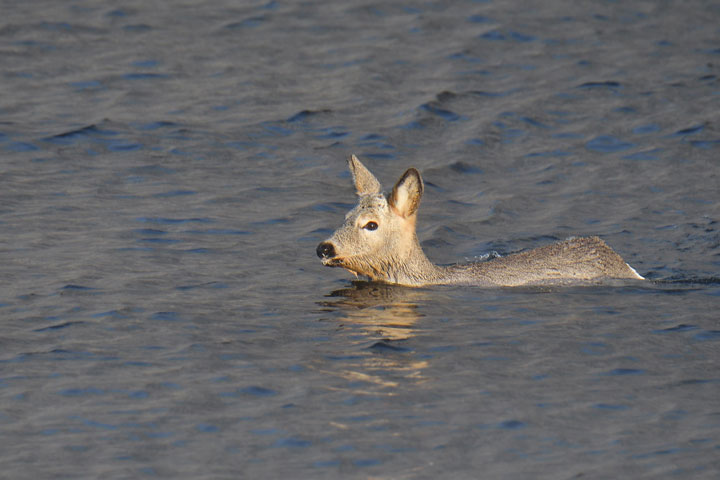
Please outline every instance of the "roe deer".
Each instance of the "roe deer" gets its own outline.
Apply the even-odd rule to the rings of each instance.
[[[441,284],[457,284],[483,286],[514,286],[596,282],[605,279],[644,279],[603,241],[597,237],[579,237],[515,254],[486,261],[441,267],[430,262],[423,252],[416,235],[417,212],[424,187],[420,173],[414,168],[409,168],[397,182],[387,197],[381,193],[381,185],[372,173],[353,155],[348,161],[359,200],[358,205],[346,215],[344,224],[328,239],[318,245],[316,252],[326,266],[344,268],[358,275],[365,275],[371,280],[410,286]]]

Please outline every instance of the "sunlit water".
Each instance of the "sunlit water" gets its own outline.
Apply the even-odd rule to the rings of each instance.
[[[720,9],[709,2],[439,2],[95,2],[16,2],[3,5],[0,98],[0,319],[0,464],[5,478],[716,478],[720,469],[720,237],[719,231]],[[599,235],[650,281],[630,286],[496,289],[445,287],[413,289],[354,282],[347,272],[320,266],[314,247],[337,227],[355,200],[344,159],[355,152],[389,188],[408,166],[420,168],[427,185],[417,232],[430,259],[445,264],[540,246],[573,235]]]

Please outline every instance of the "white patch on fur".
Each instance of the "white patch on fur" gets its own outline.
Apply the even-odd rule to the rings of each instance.
[[[635,269],[628,264],[626,262],[627,267],[636,275],[637,279],[640,279],[645,280],[645,277],[641,276]]]

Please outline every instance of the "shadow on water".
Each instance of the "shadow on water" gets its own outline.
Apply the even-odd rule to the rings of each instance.
[[[720,277],[693,277],[683,276],[681,277],[671,277],[666,279],[652,280],[653,283],[659,286],[686,285],[689,286],[720,286]]]
[[[720,277],[708,276],[710,277],[701,277],[685,275],[677,275],[671,277],[660,279],[648,279],[647,285],[643,285],[637,289],[637,293],[647,292],[648,293],[654,293],[661,292],[667,294],[684,294],[697,291],[703,291],[720,287]]]

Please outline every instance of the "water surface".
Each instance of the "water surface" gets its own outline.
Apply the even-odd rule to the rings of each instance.
[[[720,467],[720,333],[719,120],[720,9],[710,2],[455,2],[188,2],[80,1],[5,4],[1,28],[3,69],[0,85],[0,314],[4,329],[0,344],[0,461],[7,478],[716,478]],[[646,284],[602,287],[489,289],[442,287],[413,289],[356,282],[344,271],[322,267],[313,251],[340,223],[355,201],[344,159],[355,152],[388,188],[411,165],[422,171],[426,185],[417,234],[431,260],[444,264],[536,247],[574,235],[599,235],[649,280]]]

